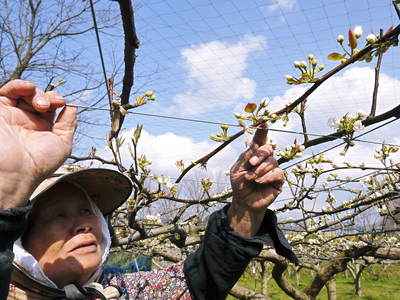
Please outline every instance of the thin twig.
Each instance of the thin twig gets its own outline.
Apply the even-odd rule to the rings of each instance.
[[[307,143],[309,140],[307,132],[307,130],[305,118],[305,112],[307,99],[305,99],[301,104],[300,112],[299,115],[301,120],[302,130],[303,130],[304,142],[302,143]]]
[[[395,0],[392,1],[392,2],[398,16],[400,19],[400,10],[395,1]]]
[[[103,164],[105,164],[117,166],[117,163],[114,161],[112,161],[106,160],[98,156],[94,155],[92,155],[84,157],[80,157],[72,155],[71,156],[70,154],[69,159],[72,159],[74,163],[81,161],[94,160],[100,161]]]
[[[379,79],[381,63],[382,63],[383,51],[379,51],[377,62],[375,68],[375,78],[373,94],[372,99],[372,103],[371,110],[369,116],[370,117],[374,117],[376,113],[377,99],[379,83]],[[384,30],[380,29],[380,37],[384,36],[383,35],[383,31]]]

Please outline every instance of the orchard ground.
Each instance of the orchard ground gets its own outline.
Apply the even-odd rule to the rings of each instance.
[[[347,277],[345,273],[340,273],[336,276],[337,296],[337,300],[351,300],[355,299],[364,300],[395,300],[400,299],[400,265],[379,265],[378,264],[367,267],[363,273],[361,281],[363,296],[358,297],[354,295],[354,284],[352,276],[348,272]],[[238,284],[259,292],[261,291],[261,278],[255,278],[254,274],[248,272],[239,280]],[[288,300],[293,298],[286,295],[277,285],[273,279],[270,279],[268,286],[270,299],[277,300]],[[302,270],[300,278],[300,289],[304,289],[312,280],[311,272],[308,270]],[[323,300],[327,299],[327,292],[325,287],[318,296],[316,300]],[[292,284],[295,284],[294,273],[289,278]],[[228,296],[227,300],[232,300],[237,298],[230,296]]]

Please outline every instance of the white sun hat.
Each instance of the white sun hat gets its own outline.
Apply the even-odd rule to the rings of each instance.
[[[52,176],[43,181],[32,194],[30,200],[33,205],[36,199],[45,192],[51,189],[56,184],[60,182],[67,182],[74,183],[82,187],[104,215],[108,215],[128,199],[132,192],[132,182],[127,176],[117,171],[104,168],[86,168],[71,172],[68,168],[61,168]]]

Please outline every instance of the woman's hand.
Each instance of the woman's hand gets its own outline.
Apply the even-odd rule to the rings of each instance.
[[[62,165],[71,152],[73,135],[76,128],[76,107],[66,107],[64,98],[55,92],[44,92],[35,87],[33,83],[21,80],[13,80],[0,88],[0,168],[0,210],[24,205],[33,191],[40,182]],[[55,109],[65,106],[59,115],[56,121],[54,121]]]
[[[282,187],[284,181],[283,172],[278,166],[277,162],[273,157],[273,149],[268,145],[266,145],[267,135],[267,127],[263,124],[264,128],[257,129],[253,139],[252,144],[248,150],[242,153],[231,169],[231,181],[233,196],[232,204],[229,209],[228,216],[230,219],[230,225],[232,229],[244,236],[249,237],[256,234],[263,219],[266,209],[276,198],[281,193]]]

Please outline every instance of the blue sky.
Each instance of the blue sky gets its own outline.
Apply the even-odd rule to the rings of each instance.
[[[285,74],[297,75],[292,61],[306,59],[309,54],[313,54],[329,70],[338,64],[326,59],[328,53],[341,50],[335,38],[340,34],[347,35],[348,28],[363,26],[363,36],[359,41],[363,45],[365,36],[400,22],[389,0],[322,0],[224,0],[218,1],[148,0],[135,2],[137,31],[142,44],[137,53],[135,91],[141,93],[153,89],[158,100],[136,110],[140,112],[229,123],[236,123],[232,113],[240,111],[247,102],[257,102],[267,96],[271,101],[271,107],[278,109],[303,92],[307,85],[293,87],[286,84]],[[145,132],[139,150],[148,155],[156,172],[174,177],[178,174],[173,162],[183,158],[187,164],[219,145],[209,139],[209,135],[219,131],[218,126],[184,121],[175,121],[161,118],[130,115],[126,120],[124,133],[127,137],[138,122],[144,125]],[[372,64],[356,63],[325,84],[310,98],[307,119],[310,132],[324,134],[333,132],[327,125],[328,118],[342,116],[347,113],[354,113],[361,108],[369,112],[373,83],[374,60]],[[380,112],[398,105],[400,97],[398,48],[390,50],[383,58],[381,86],[378,108]],[[100,33],[109,73],[121,61],[123,45],[121,27]],[[244,148],[243,138],[239,140],[211,161],[209,167],[210,172],[220,173],[228,169],[236,157]],[[373,134],[363,137],[368,140],[400,144],[398,136],[398,121]],[[358,163],[364,160],[368,163],[373,163],[372,155],[376,145],[360,144],[349,151],[349,159]],[[87,152],[94,143],[103,155],[108,155],[101,140],[83,139],[76,149],[82,153]],[[296,138],[301,141],[301,136],[271,132],[271,136],[278,141],[279,148],[283,148]],[[95,68],[101,71],[93,36],[87,36],[86,44]],[[101,138],[105,137],[108,127],[96,126],[88,129],[87,134]],[[111,9],[110,13],[118,13],[118,4],[104,1],[98,7],[105,5]],[[294,117],[286,128],[299,131],[299,122]],[[89,113],[89,117],[106,120],[108,113]],[[339,162],[344,159],[337,155],[341,148],[328,153]],[[306,155],[325,147],[307,150]],[[278,123],[272,127],[282,128],[282,124]],[[229,132],[234,133],[237,129],[232,127]],[[89,100],[94,94],[88,93]]]

